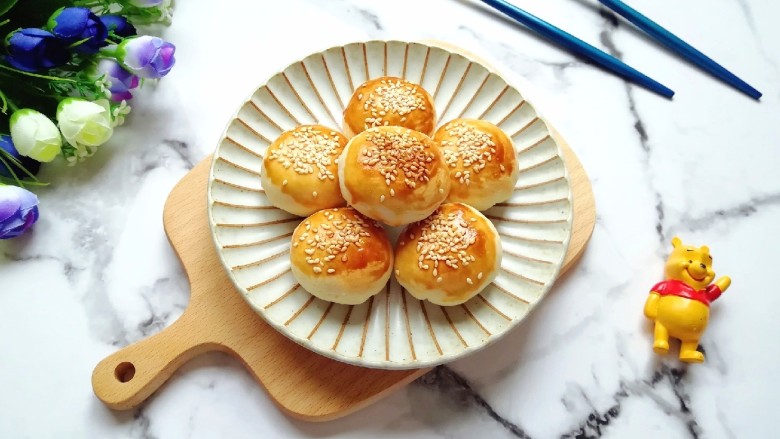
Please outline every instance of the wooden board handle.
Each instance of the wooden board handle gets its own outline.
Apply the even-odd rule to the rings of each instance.
[[[97,397],[110,408],[124,410],[137,406],[154,392],[182,365],[196,356],[209,351],[224,350],[223,346],[206,340],[205,334],[198,330],[199,325],[189,323],[186,310],[184,315],[172,325],[159,333],[128,346],[111,355],[100,362],[93,371],[92,380],[93,389]]]

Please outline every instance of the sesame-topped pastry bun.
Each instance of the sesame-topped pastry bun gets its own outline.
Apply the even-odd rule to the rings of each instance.
[[[391,244],[383,228],[374,221],[362,215],[353,208],[343,207],[324,210],[315,213],[300,223],[293,233],[290,260],[293,275],[304,288],[313,295],[323,300],[342,304],[355,305],[363,302],[384,288],[392,272],[393,262],[393,253]]]
[[[342,134],[320,125],[299,126],[283,133],[268,147],[264,157],[261,173],[261,182],[269,201],[276,207],[298,216],[307,216],[321,209],[344,206],[346,205],[339,188],[337,166],[337,159],[347,143],[347,138]]]
[[[500,128],[487,121],[470,119],[455,119],[440,127],[433,138],[439,144],[449,169],[452,183],[447,202],[462,202],[470,205],[481,211],[487,210],[494,205],[510,198],[519,177],[519,169],[515,149],[512,141]]]
[[[441,306],[450,306],[464,303],[478,294],[495,279],[501,264],[502,250],[500,238],[492,223],[473,207],[460,203],[444,203],[433,214],[424,220],[410,225],[399,236],[395,254],[395,274],[398,281],[411,295],[420,300],[427,300]]]
[[[431,136],[435,128],[436,120],[433,98],[424,88],[418,85],[396,77],[380,77],[368,81],[359,86],[352,96],[344,112],[344,130],[350,137],[372,127],[385,126],[399,126],[415,130]]]
[[[427,135],[405,128],[388,126],[369,129],[352,138],[339,158],[338,169],[341,192],[349,204],[366,216],[392,226],[398,226],[420,220],[428,216],[445,200],[450,188],[449,174],[440,149]]]

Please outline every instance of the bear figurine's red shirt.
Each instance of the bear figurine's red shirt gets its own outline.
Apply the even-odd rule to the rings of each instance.
[[[651,291],[657,293],[661,296],[669,295],[692,299],[703,303],[708,306],[713,301],[717,299],[722,293],[721,289],[715,284],[711,284],[703,290],[696,290],[684,282],[679,280],[667,280],[659,283],[654,286]]]

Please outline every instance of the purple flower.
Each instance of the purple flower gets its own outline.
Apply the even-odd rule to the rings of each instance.
[[[17,237],[26,232],[37,220],[39,216],[38,207],[38,198],[32,193],[19,187],[13,186],[0,186],[0,239],[8,239]]]
[[[111,84],[109,88],[112,94],[112,100],[119,102],[123,100],[128,100],[132,99],[132,94],[128,91],[138,87],[140,80],[138,76],[134,75],[123,68],[120,64],[113,60],[109,59],[102,59],[96,67],[97,75],[101,76],[105,75],[108,80]]]
[[[117,15],[101,15],[100,19],[110,33],[112,30],[114,34],[120,37],[128,37],[136,35],[137,31],[136,29],[125,17]]]
[[[94,54],[102,47],[107,45],[106,40],[108,33],[106,26],[100,19],[100,18],[88,9],[81,7],[69,7],[65,8],[61,8],[52,15],[47,24],[47,28],[56,36],[64,41],[68,44],[78,43],[74,48],[75,51],[86,54]]]
[[[172,68],[175,62],[174,54],[176,49],[174,45],[159,38],[147,35],[138,37],[127,39],[118,45],[116,52],[117,59],[125,69],[142,78],[156,79],[165,76]]]
[[[7,159],[10,156],[19,161],[25,169],[34,175],[40,170],[40,162],[27,157],[21,156],[13,144],[11,136],[7,135],[0,135],[0,148],[8,154],[6,155],[0,152],[0,158],[4,159],[0,161],[0,175],[9,178],[13,178],[13,173],[20,179],[28,175],[19,167],[19,166]]]
[[[10,33],[6,39],[6,43],[8,54],[6,58],[9,64],[18,69],[31,72],[48,69],[63,65],[69,61],[70,55],[64,42],[57,38],[51,33],[41,29],[33,28],[26,28]]]

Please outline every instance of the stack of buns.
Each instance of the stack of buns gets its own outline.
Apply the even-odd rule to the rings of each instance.
[[[498,127],[484,120],[457,119],[444,123],[438,130],[433,98],[422,86],[398,78],[381,77],[366,82],[355,90],[344,112],[343,133],[318,125],[301,126],[284,133],[270,145],[264,157],[261,173],[262,185],[272,205],[295,215],[307,217],[294,231],[291,243],[291,265],[294,276],[305,289],[322,300],[352,305],[361,303],[383,290],[393,272],[400,284],[414,297],[443,306],[457,305],[470,300],[492,282],[500,268],[502,251],[499,236],[493,224],[481,212],[511,197],[519,173],[515,149],[510,138]],[[404,226],[394,250],[384,226]]]

